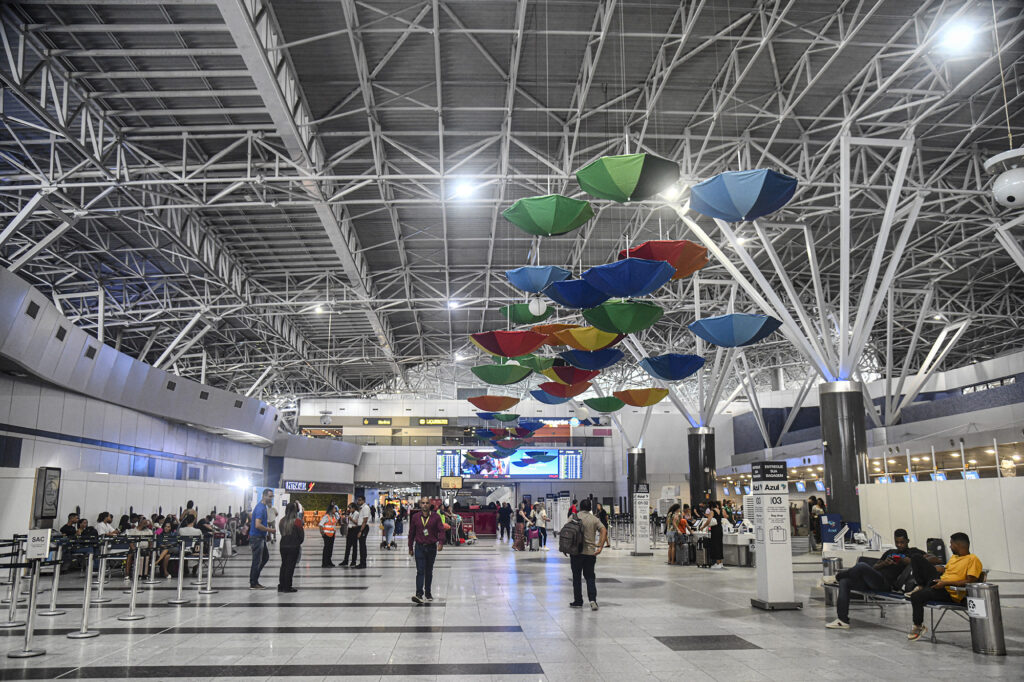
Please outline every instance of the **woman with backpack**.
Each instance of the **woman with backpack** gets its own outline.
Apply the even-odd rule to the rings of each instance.
[[[382,548],[387,549],[395,548],[395,544],[393,539],[396,525],[396,513],[393,506],[389,504],[384,507],[382,513],[383,539],[382,544]]]

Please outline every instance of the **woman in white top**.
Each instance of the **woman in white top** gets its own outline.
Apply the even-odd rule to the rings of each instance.
[[[539,541],[541,546],[545,551],[548,549],[546,545],[547,537],[547,531],[546,527],[549,519],[543,504],[539,502],[534,505],[531,519],[533,523],[537,528],[539,532]]]
[[[96,526],[94,526],[99,536],[113,536],[118,535],[118,531],[112,524],[112,514],[105,511],[98,515]]]

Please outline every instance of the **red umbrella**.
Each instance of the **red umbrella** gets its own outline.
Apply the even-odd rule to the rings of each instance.
[[[599,370],[587,370],[581,369],[571,366],[554,366],[544,373],[549,376],[548,372],[554,373],[561,382],[569,385],[587,382],[591,380],[601,373]]]
[[[591,387],[591,383],[587,382],[569,385],[566,385],[554,382],[546,382],[539,385],[539,388],[549,394],[561,398],[571,398],[579,395],[583,393]]]
[[[664,261],[676,268],[676,273],[671,279],[680,279],[690,275],[702,268],[709,262],[706,248],[689,240],[650,240],[628,250],[620,250],[619,255],[620,260],[630,257]]]
[[[484,395],[468,398],[468,401],[482,411],[493,412],[499,412],[511,408],[520,402],[520,399],[509,396],[499,396]]]
[[[477,333],[470,335],[471,340],[486,351],[492,354],[510,358],[529,354],[541,347],[547,340],[547,335],[532,331],[492,331]]]
[[[516,449],[526,441],[519,439],[508,438],[498,441],[492,441],[492,444],[498,447],[509,449]]]

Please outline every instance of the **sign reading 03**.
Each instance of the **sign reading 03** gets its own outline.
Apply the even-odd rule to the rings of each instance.
[[[461,476],[443,476],[440,480],[440,485],[441,489],[462,489],[463,485],[463,480]]]
[[[449,425],[449,419],[447,418],[418,418],[418,425]]]

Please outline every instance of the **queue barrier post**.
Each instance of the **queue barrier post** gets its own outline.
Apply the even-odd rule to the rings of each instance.
[[[38,584],[41,561],[37,559],[31,559],[31,573],[28,612],[22,649],[7,653],[8,658],[27,658],[40,656],[46,653],[45,649],[32,649],[32,642],[34,631],[34,626]]]
[[[209,538],[210,547],[207,553],[207,574],[205,586],[198,590],[199,594],[215,594],[219,591],[212,588],[214,563],[213,558],[213,548],[214,536],[210,535]],[[202,564],[200,563],[199,577],[202,578]]]
[[[144,619],[144,615],[136,613],[138,587],[140,572],[141,554],[142,546],[145,541],[140,539],[136,542],[132,573],[131,594],[129,609],[129,613],[118,617],[119,621],[134,621]]]
[[[9,604],[13,598],[20,602],[25,601],[20,588],[21,584],[22,569],[21,564],[23,551],[22,542],[17,535],[11,542],[12,553],[6,556],[11,556],[12,560],[9,566],[10,585],[7,597],[0,601],[0,603]]]
[[[112,599],[108,597],[104,597],[104,586],[106,582],[106,570],[108,554],[106,550],[105,543],[101,543],[97,549],[100,553],[99,569],[97,575],[98,592],[96,598],[91,601],[96,604],[110,603]]]
[[[25,621],[21,620],[16,620],[17,612],[17,604],[19,600],[21,578],[20,561],[21,555],[23,550],[19,541],[15,540],[15,552],[12,556],[17,560],[12,564],[15,568],[12,580],[9,603],[8,618],[6,622],[0,622],[0,629],[9,629],[25,626]]]
[[[55,555],[53,576],[49,606],[47,610],[38,612],[38,616],[55,616],[62,615],[67,612],[61,609],[57,609],[57,601],[59,586],[61,575],[63,546],[63,542],[58,541]]]
[[[157,559],[159,553],[155,536],[150,548],[150,569],[148,578],[142,582],[142,584],[151,585],[163,582],[156,577]]]
[[[67,638],[74,639],[83,639],[96,637],[100,634],[99,631],[88,629],[89,616],[91,605],[91,596],[92,582],[91,578],[94,566],[95,552],[89,552],[87,561],[86,576],[84,590],[84,594],[81,625],[78,631],[67,634]]]
[[[204,556],[205,536],[203,536],[199,543],[199,553],[197,571],[197,578],[189,583],[194,586],[199,586],[203,585],[203,564]]]
[[[177,593],[175,599],[171,599],[166,603],[179,605],[189,603],[190,599],[183,598],[182,594],[184,578],[185,554],[185,547],[186,537],[179,537],[178,573],[177,580]]]

